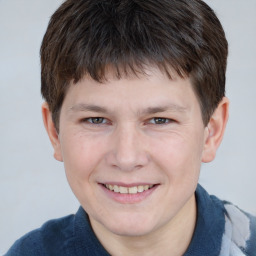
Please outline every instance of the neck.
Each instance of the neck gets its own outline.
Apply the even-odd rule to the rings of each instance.
[[[184,206],[174,218],[164,226],[146,235],[133,237],[120,236],[110,232],[99,223],[91,219],[91,224],[96,235],[106,250],[113,256],[124,255],[124,256],[139,255],[151,256],[155,255],[170,256],[168,255],[178,256],[183,255],[186,251],[192,238],[196,222],[196,201],[194,195]]]

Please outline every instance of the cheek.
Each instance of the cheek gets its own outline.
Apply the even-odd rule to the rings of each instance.
[[[89,137],[83,136],[79,135],[72,136],[69,140],[63,140],[62,145],[62,153],[66,172],[68,177],[77,179],[81,181],[87,179],[88,181],[93,171],[96,167],[102,157],[102,150],[101,152],[102,147],[98,141]]]
[[[172,178],[170,179],[195,179],[198,175],[200,170],[201,162],[201,158],[203,147],[203,138],[199,132],[191,133],[187,132],[183,134],[173,134],[170,136],[166,136],[165,139],[161,140],[154,141],[151,146],[153,150],[151,155],[153,156],[155,162],[161,169],[165,170],[166,174]]]
[[[63,141],[62,148],[66,176],[69,184],[73,192],[82,206],[87,206],[84,208],[90,211],[90,207],[96,203],[91,199],[95,198],[94,192],[96,184],[95,183],[95,176],[100,159],[102,159],[102,147],[94,140],[81,136],[74,136],[67,140]]]

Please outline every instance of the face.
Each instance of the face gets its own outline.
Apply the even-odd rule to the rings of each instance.
[[[60,119],[60,129],[58,138],[59,150],[55,155],[58,160],[64,161],[65,168],[68,181],[74,193],[90,217],[91,221],[95,221],[114,234],[133,236],[148,234],[170,223],[193,197],[197,183],[206,139],[206,129],[203,124],[200,107],[189,80],[177,77],[171,80],[158,70],[150,69],[147,76],[126,78],[118,80],[110,78],[106,83],[100,84],[86,77],[77,84],[71,86],[68,91],[61,110]]]

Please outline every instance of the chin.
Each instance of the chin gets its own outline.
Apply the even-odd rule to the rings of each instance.
[[[122,219],[118,221],[117,218],[113,218],[114,222],[108,222],[108,225],[104,225],[109,231],[119,236],[126,236],[130,237],[139,236],[143,236],[148,234],[152,232],[156,227],[153,222],[154,221],[146,221],[145,218],[139,219],[141,218],[137,219],[136,218],[131,216],[128,220]]]
[[[153,231],[153,228],[148,228],[144,226],[145,227],[133,229],[132,227],[121,227],[123,228],[118,227],[111,230],[110,231],[116,235],[120,236],[131,237],[145,236],[149,234]]]

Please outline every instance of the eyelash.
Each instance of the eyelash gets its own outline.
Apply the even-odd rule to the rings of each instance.
[[[106,118],[100,117],[89,117],[91,118],[86,118],[81,121],[86,122],[93,125],[101,125],[108,124],[108,120]],[[147,123],[152,124],[159,125],[163,125],[168,124],[172,122],[174,122],[174,120],[167,118],[160,117],[156,117],[148,120]]]
[[[160,117],[157,117],[150,119],[148,123],[153,124],[159,125],[163,125],[173,122],[174,120],[167,118]]]
[[[102,117],[92,117],[90,118],[86,118],[81,121],[86,122],[87,122],[93,125],[97,125],[106,124],[108,123],[107,119]],[[98,122],[101,121],[103,122]]]

